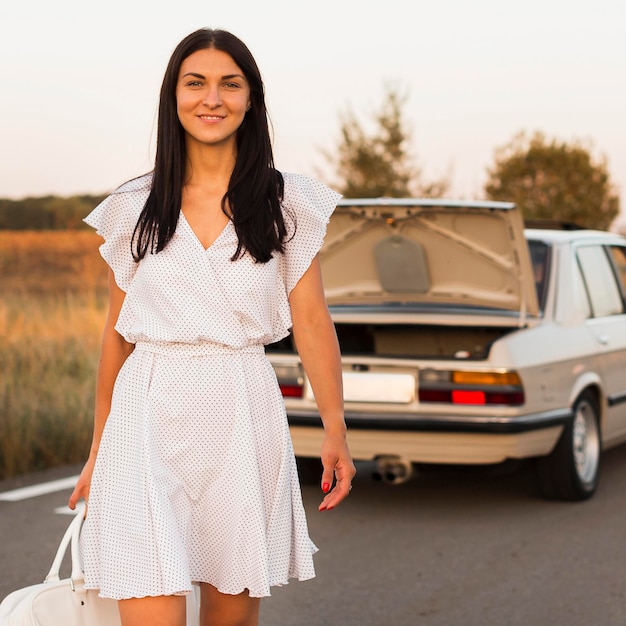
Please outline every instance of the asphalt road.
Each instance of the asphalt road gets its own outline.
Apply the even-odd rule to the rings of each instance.
[[[423,475],[401,486],[388,486],[371,480],[368,464],[362,464],[349,501],[331,512],[318,513],[319,489],[306,486],[303,491],[311,534],[321,550],[316,557],[317,579],[274,589],[272,597],[262,602],[261,626],[531,626],[626,625],[625,597],[626,587],[626,447],[606,453],[600,490],[590,502],[572,504],[541,501],[534,493],[530,470],[526,467],[513,473],[491,475],[458,469]],[[0,597],[23,585],[40,581],[45,575],[62,534],[70,518],[53,511],[66,502],[69,490],[15,502],[0,501]],[[79,468],[73,467],[19,479],[22,485],[74,474]],[[16,481],[0,482],[0,492],[16,486]]]

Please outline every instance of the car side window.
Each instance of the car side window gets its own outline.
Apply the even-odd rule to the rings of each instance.
[[[579,264],[574,264],[574,298],[577,306],[576,308],[582,312],[585,319],[592,317],[592,312],[587,291],[581,272]]]
[[[613,263],[615,269],[615,273],[621,290],[622,297],[626,302],[626,247],[614,245],[608,247],[609,254]]]
[[[619,314],[623,313],[624,305],[617,281],[607,254],[602,246],[580,246],[577,250],[577,257],[587,292],[591,303],[593,317],[601,317]]]

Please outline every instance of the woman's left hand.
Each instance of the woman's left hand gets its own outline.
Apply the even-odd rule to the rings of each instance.
[[[356,472],[348,447],[345,434],[326,434],[322,445],[321,456],[323,471],[321,484],[323,492],[327,494],[320,505],[319,510],[331,510],[347,497],[351,489],[351,484]],[[334,478],[336,481],[332,487]]]

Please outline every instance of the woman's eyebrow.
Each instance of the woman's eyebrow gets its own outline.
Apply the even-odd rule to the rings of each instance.
[[[222,80],[227,80],[235,78],[239,78],[244,79],[246,78],[241,74],[236,74],[238,73],[234,74],[231,74],[222,76]],[[184,78],[188,76],[192,76],[200,79],[204,79],[207,78],[203,75],[198,73],[193,72],[189,72],[185,74],[184,73],[183,78]]]

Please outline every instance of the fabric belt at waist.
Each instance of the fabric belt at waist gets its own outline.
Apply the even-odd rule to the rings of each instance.
[[[221,355],[254,354],[258,355],[265,354],[264,345],[260,344],[256,344],[240,347],[234,347],[216,343],[209,342],[195,343],[168,342],[144,341],[140,341],[135,344],[135,350],[168,355],[192,356]]]

